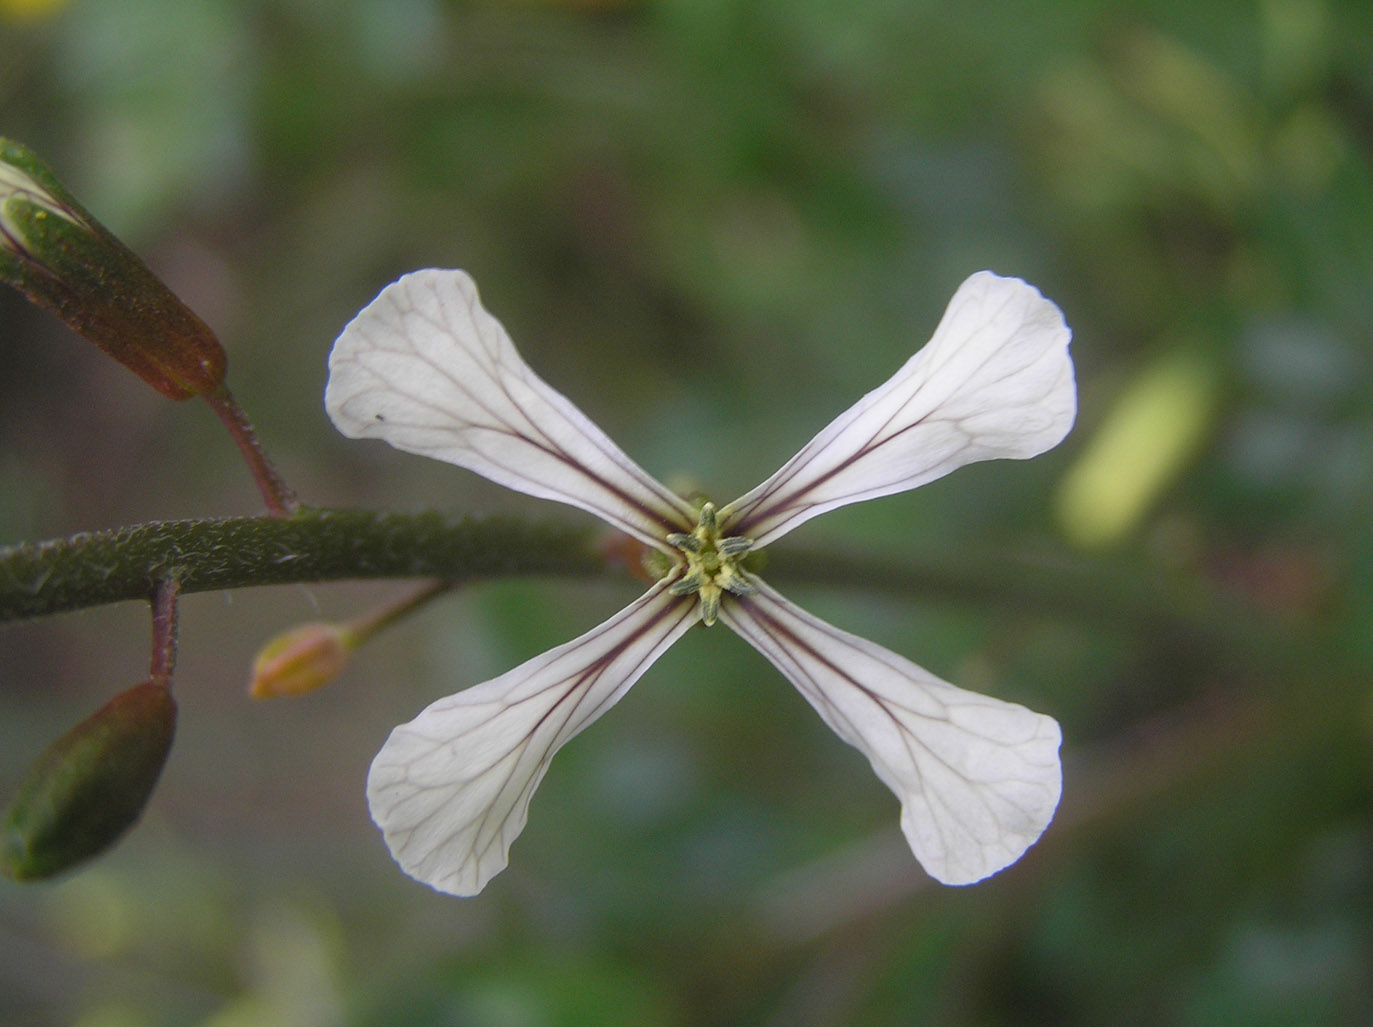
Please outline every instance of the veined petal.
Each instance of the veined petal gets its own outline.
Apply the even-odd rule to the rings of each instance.
[[[664,534],[693,528],[696,517],[690,506],[641,469],[568,399],[541,380],[523,361],[502,325],[481,306],[474,281],[462,270],[429,269],[408,274],[386,288],[345,327],[331,353],[325,406],[338,429],[348,437],[379,437],[397,448],[463,466],[507,487],[588,510],[639,540],[669,553]]]
[[[1044,832],[1057,806],[1061,792],[1060,729],[1054,720],[1019,706],[957,688],[894,653],[812,617],[753,576],[756,592],[721,605],[720,618],[769,659],[797,688],[836,733],[867,756],[878,776],[901,799],[901,827],[917,859],[935,879],[950,885],[972,884],[1012,864]]]
[[[700,617],[697,604],[670,595],[671,575],[607,622],[497,678],[432,703],[412,721],[395,728],[371,765],[367,787],[369,807],[395,859],[406,873],[440,891],[465,896],[477,894],[508,862],[508,849],[525,825],[529,801],[556,751],[613,705],[654,661]]]
[[[720,511],[720,521],[731,534],[748,536],[761,548],[816,515],[847,504],[915,488],[967,463],[996,458],[1029,458],[1053,447],[1064,437],[1075,419],[1076,397],[1073,370],[1067,349],[1071,334],[1058,307],[1025,282],[984,271],[968,277],[955,294],[931,340],[890,379],[837,418],[769,479]]]

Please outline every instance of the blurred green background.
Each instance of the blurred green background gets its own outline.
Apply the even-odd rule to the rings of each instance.
[[[232,384],[287,478],[309,503],[582,516],[503,491],[464,472],[336,435],[321,409],[327,350],[343,323],[387,282],[417,266],[467,267],[531,364],[655,474],[727,500],[753,485],[924,342],[958,281],[983,266],[1029,279],[1060,305],[1075,333],[1081,417],[1065,444],[1033,462],[977,464],[914,493],[828,514],[776,548],[851,550],[930,571],[906,592],[785,586],[803,605],[960,683],[1052,713],[1065,727],[1065,798],[1055,825],[1021,863],[972,889],[932,886],[902,844],[892,797],[764,661],[726,631],[693,632],[552,766],[506,870],[475,900],[444,898],[402,876],[367,818],[361,784],[386,731],[438,696],[492,676],[596,623],[637,594],[634,583],[511,582],[474,585],[378,639],[334,686],[298,701],[256,705],[243,694],[247,668],[261,641],[296,621],[348,617],[405,588],[393,583],[253,590],[184,601],[178,744],[143,823],[107,858],[53,885],[0,884],[0,1023],[19,1025],[312,1025],[1349,1024],[1373,1022],[1373,528],[1373,7],[1355,0],[937,3],[923,0],[486,3],[422,0],[0,0],[0,132],[32,147],[222,335]],[[0,542],[160,518],[256,512],[253,485],[208,409],[168,403],[9,289],[0,295]],[[0,628],[0,784],[9,790],[47,740],[145,674],[147,614],[134,603]]]

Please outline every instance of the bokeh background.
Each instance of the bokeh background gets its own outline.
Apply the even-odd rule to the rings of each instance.
[[[962,890],[933,886],[903,848],[892,797],[763,660],[726,631],[694,632],[552,765],[508,869],[473,901],[438,896],[398,872],[367,817],[361,785],[385,732],[435,697],[482,680],[584,630],[637,594],[633,581],[476,583],[376,640],[332,687],[293,702],[253,703],[243,686],[261,641],[303,619],[348,617],[404,590],[403,583],[344,584],[191,596],[183,603],[178,744],[143,823],[107,858],[52,885],[0,884],[0,1022],[18,1025],[313,1025],[1349,1024],[1373,1022],[1373,701],[1373,7],[1355,0],[935,3],[928,0],[470,3],[429,0],[3,0],[0,4],[0,132],[30,145],[223,336],[233,387],[287,478],[310,503],[581,518],[431,462],[337,436],[321,409],[326,354],[340,327],[388,281],[417,266],[467,267],[530,361],[654,473],[725,501],[754,484],[924,342],[958,281],[983,266],[1027,278],[1060,304],[1074,330],[1082,413],[1066,443],[1033,462],[980,464],[912,493],[826,515],[776,547],[780,585],[788,546],[910,568],[910,587],[790,586],[807,607],[962,684],[1050,712],[1064,724],[1066,781],[1060,817],[1026,859],[987,883]],[[30,540],[158,518],[255,513],[253,485],[208,409],[167,402],[9,289],[0,295],[0,541]],[[0,628],[0,783],[10,789],[47,740],[146,673],[147,613],[134,603]]]

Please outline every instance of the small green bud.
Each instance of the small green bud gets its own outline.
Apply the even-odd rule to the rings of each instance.
[[[0,848],[0,872],[16,880],[38,880],[63,872],[107,849],[138,819],[158,779],[172,744],[177,708],[167,688],[146,681],[119,695],[56,741],[34,763],[4,815]]]
[[[168,398],[179,400],[212,392],[222,384],[226,367],[226,355],[212,331],[167,288],[135,255],[79,205],[34,153],[17,143],[0,137],[0,279],[15,287],[36,304],[48,309]]]

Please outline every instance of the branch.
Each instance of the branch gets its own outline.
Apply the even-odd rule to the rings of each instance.
[[[155,522],[0,548],[0,621],[40,616],[129,599],[148,600],[161,580],[176,580],[182,593],[290,583],[374,578],[467,580],[518,575],[589,576],[606,573],[614,563],[596,543],[604,537],[593,529],[507,517],[447,517],[434,512],[406,514],[373,511],[304,508],[289,517],[253,517]],[[1290,665],[1290,627],[1195,582],[1154,581],[1136,570],[1078,561],[1031,561],[997,553],[900,557],[787,546],[768,561],[763,574],[780,585],[858,588],[940,602],[1043,613],[1144,634],[1176,657],[1227,660],[1268,668]]]
[[[160,579],[176,579],[182,593],[265,585],[349,579],[431,577],[454,579],[533,574],[589,575],[605,571],[606,559],[595,551],[593,531],[503,517],[445,517],[436,513],[400,514],[361,510],[303,509],[288,519],[253,517],[156,522],[0,548],[0,621],[34,617],[129,599],[149,599]]]

